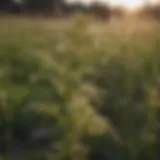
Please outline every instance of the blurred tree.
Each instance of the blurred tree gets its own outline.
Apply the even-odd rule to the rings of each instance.
[[[57,13],[61,11],[62,11],[63,8],[65,3],[64,0],[24,0],[25,2],[25,6],[26,10],[34,12],[40,12],[44,13],[47,12],[53,13]]]
[[[102,3],[97,2],[93,2],[90,6],[90,8],[89,9],[92,14],[99,19],[102,19],[100,20],[105,21],[109,19],[111,15],[111,11],[109,7],[109,5],[108,7],[105,3],[105,5]]]
[[[9,8],[7,7],[9,7],[11,2],[13,1],[11,0],[1,0],[0,3],[0,10],[5,10]]]
[[[140,9],[138,13],[137,12],[138,16],[139,16],[143,18],[147,18],[151,19],[160,20],[160,5],[156,4],[158,5],[146,5]]]
[[[126,12],[125,8],[121,7],[114,7],[113,9],[112,7],[111,13],[112,11],[112,16],[116,18],[124,18],[126,14]]]

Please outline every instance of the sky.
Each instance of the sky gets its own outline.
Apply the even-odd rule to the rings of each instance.
[[[128,7],[132,7],[130,8],[135,7],[142,5],[145,1],[146,0],[144,0],[110,0],[109,3],[111,3],[113,5],[123,5]]]
[[[107,2],[108,4],[115,5],[121,5],[125,7],[131,8],[135,8],[140,6],[147,2],[149,2],[160,1],[160,0],[67,0],[71,2],[76,2],[76,1],[80,2],[89,3],[94,1],[98,1]]]

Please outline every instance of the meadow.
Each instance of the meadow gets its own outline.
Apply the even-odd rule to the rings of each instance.
[[[0,138],[0,149],[5,147],[5,151],[1,154],[3,158],[13,159],[62,160],[152,160],[158,160],[160,156],[159,150],[160,144],[160,117],[160,28],[160,22],[153,20],[147,20],[130,18],[118,20],[113,19],[105,23],[79,15],[70,19],[50,19],[4,16],[0,15],[0,83]],[[52,132],[52,137],[47,144],[47,155],[45,149],[38,148],[43,144],[35,145],[30,134],[37,128],[49,128]],[[15,150],[17,143],[21,145]],[[23,144],[24,147],[19,147]]]

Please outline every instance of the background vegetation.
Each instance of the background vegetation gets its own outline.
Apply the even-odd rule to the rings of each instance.
[[[8,16],[0,16],[0,127],[0,155],[2,159],[25,160],[31,159],[40,160],[131,160],[159,160],[160,156],[159,147],[160,149],[160,130],[159,126],[160,118],[160,103],[159,99],[160,93],[160,25],[157,18],[142,19],[112,19],[107,23],[102,23],[86,16],[84,18],[81,14],[77,14],[68,19],[52,19],[16,17],[12,15]],[[102,10],[97,5],[92,5],[95,14]],[[7,1],[1,2],[0,8],[8,8]],[[114,14],[121,16],[121,10],[115,9]],[[110,12],[102,12],[108,16]],[[100,14],[103,19],[104,14]],[[159,15],[158,11],[155,16]]]

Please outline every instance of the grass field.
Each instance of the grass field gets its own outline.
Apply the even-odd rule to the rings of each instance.
[[[159,89],[157,83],[160,71],[160,23],[156,21],[135,19],[114,20],[104,23],[78,16],[77,18],[61,20],[4,16],[0,16],[0,77],[1,78],[0,93],[6,92],[11,98],[9,102],[4,104],[9,107],[5,111],[8,116],[10,129],[12,123],[22,122],[23,128],[23,116],[17,121],[14,120],[17,116],[26,112],[26,109],[18,110],[14,109],[19,99],[23,97],[28,88],[33,87],[32,101],[40,101],[44,99],[45,110],[41,105],[39,106],[45,114],[53,114],[58,120],[59,125],[64,127],[65,121],[72,126],[72,135],[69,130],[64,133],[67,134],[62,141],[60,154],[63,157],[71,153],[78,138],[86,133],[90,135],[95,134],[101,134],[108,131],[120,140],[129,151],[129,155],[130,159],[135,159],[137,151],[145,150],[145,153],[150,154],[147,148],[152,148],[152,144],[159,128],[159,120],[157,116],[160,104],[159,99]],[[49,99],[55,98],[54,106],[67,106],[67,116],[66,120],[56,109],[47,107],[54,103]],[[59,94],[64,98],[64,102],[58,101],[55,96],[51,96],[52,90],[55,86]],[[106,110],[111,112],[102,117],[100,113]],[[4,94],[0,94],[0,98],[6,100]],[[90,104],[90,99],[95,101],[96,105]],[[144,118],[136,121],[139,115]],[[38,81],[39,79],[43,81],[42,83]],[[50,89],[47,84],[52,86]],[[25,122],[25,126],[29,122]],[[143,147],[148,143],[147,147]],[[141,124],[141,127],[137,127]]]
[[[63,34],[65,31],[74,29],[73,26],[76,23],[74,19],[64,20],[58,20],[34,18],[33,19],[20,17],[19,18],[13,17],[5,17],[1,16],[0,18],[0,22],[1,26],[0,35],[1,41],[14,41],[16,44],[16,41],[21,41],[21,43],[25,43],[25,45],[34,43],[46,45],[49,47],[50,43],[52,47],[52,45],[51,41],[56,39],[58,35],[58,39],[62,38],[63,40]],[[101,23],[97,21],[93,21],[88,19],[83,20],[87,21],[87,25],[84,31],[81,32],[91,33],[94,39],[100,42],[101,40],[106,41],[111,41],[110,44],[115,43],[120,40],[122,43],[122,41],[126,41],[127,46],[129,42],[133,40],[133,44],[135,41],[142,40],[144,44],[145,42],[146,41],[152,39],[152,37],[160,35],[159,34],[159,29],[160,25],[159,23],[154,21],[132,20],[112,20],[111,22],[105,23]],[[80,23],[79,30],[83,30],[83,25],[82,27]]]
[[[154,42],[155,38],[159,38],[160,26],[159,22],[154,21],[140,20],[129,19],[125,20],[111,20],[110,22],[104,23],[87,19],[81,21],[86,25],[77,24],[77,20],[71,19],[67,20],[67,19],[63,20],[63,19],[59,20],[38,18],[32,18],[1,16],[0,19],[0,40],[1,44],[6,43],[13,43],[17,45],[30,48],[31,46],[37,49],[42,51],[42,48],[49,51],[52,47],[54,42],[61,41],[62,44],[65,39],[63,35],[68,31],[74,33],[75,30],[79,30],[85,37],[85,34],[89,35],[94,42],[95,46],[99,44],[102,47],[106,47],[106,49],[109,52],[116,49],[119,50],[119,54],[121,51],[118,49],[123,45],[127,46],[127,48],[132,50],[132,45],[138,45],[137,48],[145,46],[150,48],[151,42],[155,43]],[[76,29],[76,24],[78,27]],[[87,41],[86,44],[87,46]]]

